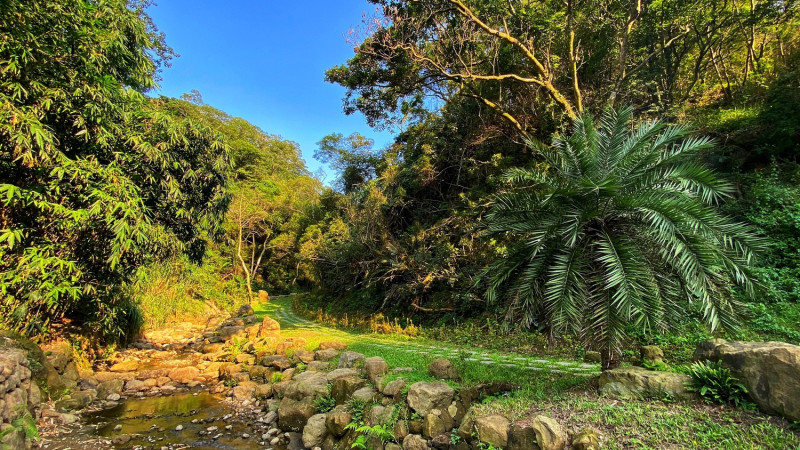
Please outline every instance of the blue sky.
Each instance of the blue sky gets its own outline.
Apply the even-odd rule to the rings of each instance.
[[[312,157],[318,141],[324,136],[333,132],[348,134],[357,132],[374,139],[378,149],[392,141],[392,133],[371,130],[362,115],[345,116],[342,110],[343,87],[324,82],[324,71],[353,57],[353,45],[346,42],[347,31],[360,25],[362,13],[374,11],[374,7],[365,0],[318,0],[298,2],[274,0],[238,0],[218,1],[196,0],[162,0],[148,10],[155,23],[166,35],[168,44],[181,56],[162,72],[161,95],[177,97],[196,88],[201,94],[204,102],[235,116],[240,116],[269,132],[298,143],[310,170],[315,171],[321,166]]]

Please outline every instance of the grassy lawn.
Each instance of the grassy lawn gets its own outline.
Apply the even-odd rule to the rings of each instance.
[[[608,449],[639,448],[800,449],[800,429],[784,420],[757,412],[698,402],[665,402],[656,400],[620,401],[597,396],[593,379],[596,368],[574,360],[545,357],[530,354],[493,351],[467,346],[448,345],[430,339],[366,333],[323,326],[303,319],[292,311],[292,297],[282,297],[256,307],[256,314],[271,316],[280,322],[284,337],[301,337],[307,340],[307,349],[314,349],[320,342],[334,340],[348,344],[348,349],[368,356],[382,356],[391,368],[408,367],[413,371],[391,374],[391,378],[403,377],[410,382],[435,380],[427,372],[428,365],[436,358],[445,357],[456,365],[462,378],[458,381],[448,381],[455,389],[491,381],[509,382],[518,385],[519,389],[503,396],[487,398],[476,407],[479,414],[499,413],[516,420],[522,420],[540,414],[553,417],[567,429],[577,432],[588,426],[600,431]]]

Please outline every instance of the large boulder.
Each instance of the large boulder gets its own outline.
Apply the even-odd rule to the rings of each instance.
[[[373,384],[377,384],[378,378],[388,373],[389,367],[383,358],[377,356],[364,359],[364,371],[366,375]]]
[[[326,427],[329,433],[336,437],[340,437],[344,435],[346,431],[346,428],[352,420],[352,415],[344,405],[339,405],[327,414],[326,419]]]
[[[418,382],[411,385],[409,388],[407,397],[409,406],[421,416],[425,416],[433,409],[445,410],[453,402],[454,391],[450,386],[442,382]]]
[[[280,338],[280,324],[273,319],[268,317],[264,317],[262,321],[261,325],[255,337],[261,338],[266,337],[271,337]]]
[[[344,377],[336,378],[331,385],[331,396],[333,397],[337,404],[345,404],[355,392],[366,385],[366,380],[356,375],[349,375]]]
[[[278,409],[278,424],[281,430],[296,431],[300,431],[305,427],[308,421],[316,412],[316,403],[313,397],[301,397],[299,400],[287,397],[283,398]]]
[[[363,354],[355,352],[348,351],[341,354],[340,360],[337,368],[352,368],[360,366],[364,361],[365,357]]]
[[[800,346],[777,342],[742,342],[736,341],[728,342],[721,339],[717,339],[702,342],[695,351],[694,360],[708,360],[721,362],[722,366],[730,369],[732,374],[741,380],[753,401],[765,412],[780,415],[794,421],[800,420]]]
[[[627,367],[604,371],[599,378],[599,392],[610,397],[624,399],[647,398],[660,398],[668,395],[677,400],[690,400],[696,398],[696,394],[687,389],[687,384],[692,380],[688,375],[678,373],[648,370],[641,367]]]
[[[172,369],[167,376],[173,381],[180,383],[187,384],[193,381],[200,376],[200,371],[195,367],[184,367]]]
[[[315,372],[303,372],[292,379],[287,386],[283,394],[285,398],[289,398],[297,400],[301,400],[305,398],[309,398],[314,402],[319,398],[328,395],[328,387],[325,373]]]

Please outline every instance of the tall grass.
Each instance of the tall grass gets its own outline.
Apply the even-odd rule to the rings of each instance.
[[[141,311],[144,330],[159,328],[175,323],[189,320],[204,319],[221,311],[232,311],[239,305],[247,301],[246,289],[242,280],[238,277],[234,276],[229,262],[216,250],[211,250],[201,265],[194,264],[185,257],[179,257],[168,261],[142,268],[140,280],[129,288],[129,295]]]

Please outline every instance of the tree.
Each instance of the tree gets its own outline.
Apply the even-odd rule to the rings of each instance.
[[[488,269],[487,300],[507,302],[508,319],[517,321],[524,326],[543,325],[555,336],[570,332],[582,337],[590,348],[599,348],[603,356],[603,370],[614,366],[626,337],[626,326],[633,325],[645,333],[662,330],[685,319],[689,311],[698,311],[711,329],[735,330],[739,306],[729,286],[738,284],[746,295],[752,295],[755,286],[750,267],[763,242],[748,226],[730,221],[713,207],[717,201],[731,195],[733,188],[691,158],[712,145],[707,138],[688,136],[688,129],[648,120],[631,129],[631,109],[604,112],[597,127],[589,114],[575,119],[571,136],[555,136],[551,147],[530,142],[545,159],[539,170],[513,169],[506,174],[512,188],[497,194],[486,220],[489,232],[508,237],[507,256],[497,259]]]
[[[352,134],[346,137],[339,133],[335,133],[326,136],[317,143],[318,147],[314,154],[314,158],[321,162],[329,165],[337,174],[337,183],[343,192],[348,193],[365,184],[375,176],[375,167],[382,159],[372,148],[374,141],[356,133]]]
[[[154,87],[158,69],[172,53],[143,10],[144,4],[122,0],[90,2],[32,0],[23,2],[0,2],[0,62],[0,215],[0,310],[4,325],[33,334],[44,333],[51,322],[66,317],[108,338],[122,338],[136,322],[136,312],[121,294],[122,286],[131,281],[138,267],[150,261],[183,252],[197,260],[203,256],[208,236],[217,233],[229,199],[224,189],[230,168],[228,151],[217,133],[165,108],[164,99],[148,99],[143,93]]]

